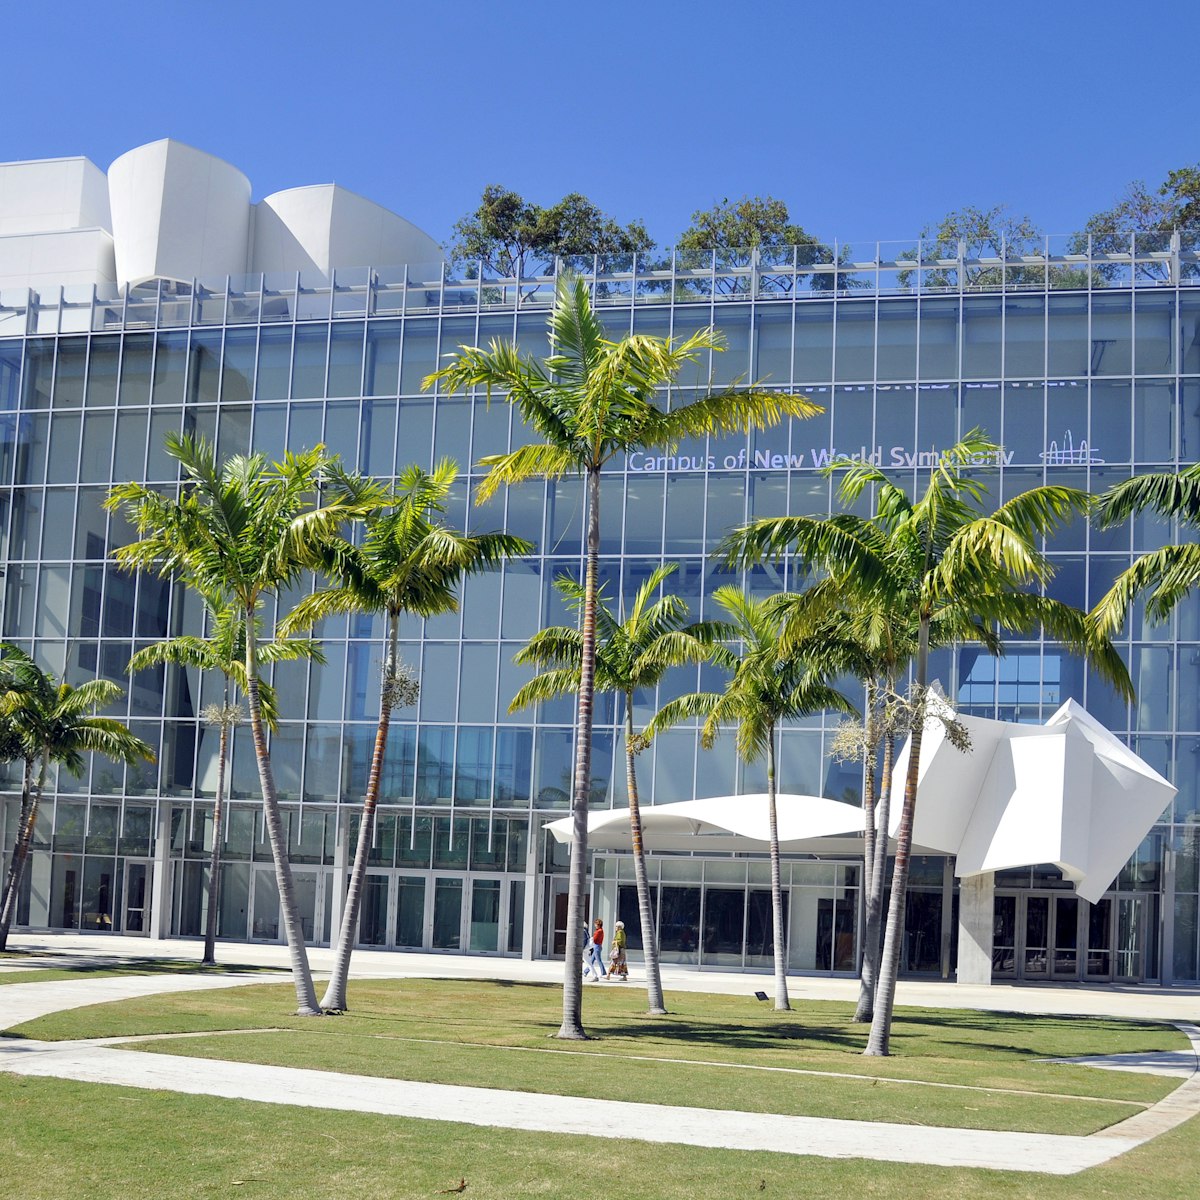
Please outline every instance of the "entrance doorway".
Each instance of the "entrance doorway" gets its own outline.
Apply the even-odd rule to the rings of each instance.
[[[302,934],[306,943],[311,944],[329,940],[329,918],[332,911],[326,901],[326,894],[333,872],[318,869],[292,866],[294,892]],[[251,918],[250,939],[277,942],[285,940],[274,866],[256,865],[252,873],[250,903]]]
[[[152,864],[149,860],[126,859],[125,863],[122,896],[121,930],[126,934],[148,936],[150,925],[150,884]]]
[[[474,953],[511,953],[520,951],[520,935],[514,939],[509,930],[514,920],[519,924],[523,916],[523,880],[512,881],[506,887],[504,875],[450,875],[443,872],[409,872],[396,870],[367,872],[359,915],[358,946],[394,949],[465,950]]]
[[[993,978],[1026,981],[1140,981],[1157,976],[1155,956],[1150,950],[1153,929],[1152,912],[1157,897],[1146,895],[1104,897],[1094,905],[1066,892],[1022,891],[997,893],[994,902],[993,950]]]

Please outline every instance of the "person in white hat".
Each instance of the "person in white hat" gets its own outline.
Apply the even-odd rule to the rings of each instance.
[[[623,921],[617,921],[612,941],[609,969],[609,976],[610,981],[614,979],[624,982],[628,980],[628,970],[626,956],[626,935]]]

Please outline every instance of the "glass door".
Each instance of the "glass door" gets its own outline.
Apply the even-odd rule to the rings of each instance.
[[[468,948],[471,952],[486,953],[496,953],[500,947],[501,911],[501,880],[473,876],[471,880],[470,921]]]
[[[123,904],[121,928],[124,933],[147,936],[149,932],[150,898],[150,879],[151,863],[147,861],[126,860],[124,868]]]
[[[278,888],[273,865],[256,865],[253,870],[251,904],[251,940],[282,942],[285,938]],[[293,868],[293,884],[295,901],[302,934],[306,944],[313,945],[317,929],[323,931],[325,927],[322,917],[326,877],[329,873],[310,868]]]
[[[1112,933],[1113,914],[1111,898],[1104,898],[1089,907],[1087,922],[1087,952],[1085,968],[1087,979],[1110,980],[1113,974]]]
[[[1057,979],[1077,979],[1079,975],[1079,933],[1080,901],[1075,895],[1058,895],[1053,898],[1053,942],[1054,950],[1051,962],[1051,975]]]
[[[992,966],[993,978],[1015,978],[1016,971],[1017,896],[1013,894],[997,894],[994,898],[994,912]]]
[[[280,940],[280,911],[278,890],[273,866],[258,866],[254,868],[253,879],[251,938],[255,940],[262,940],[276,942]]]
[[[1043,895],[1028,895],[1025,899],[1024,943],[1022,961],[1022,977],[1028,979],[1044,979],[1048,977],[1048,965],[1050,941],[1050,897]]]
[[[413,875],[399,874],[396,878],[396,897],[394,947],[422,949],[425,945],[426,879],[425,875]]]
[[[1144,898],[1140,896],[1119,896],[1116,901],[1115,960],[1115,979],[1127,981],[1142,981],[1145,972],[1144,953],[1146,934],[1146,912]]]
[[[383,946],[387,944],[389,881],[388,874],[377,872],[366,872],[359,912],[358,944],[362,946]]]
[[[315,930],[320,927],[317,920],[318,886],[318,874],[317,870],[293,868],[293,879],[297,910],[303,937],[306,944],[311,945],[314,940]]]
[[[461,948],[462,934],[463,882],[462,877],[437,877],[434,881],[434,893],[432,943],[432,949],[450,949],[457,950]]]

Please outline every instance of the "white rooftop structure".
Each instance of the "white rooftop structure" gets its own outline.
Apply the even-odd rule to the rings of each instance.
[[[107,174],[84,157],[0,164],[0,289],[136,283],[157,277],[185,280],[271,272],[328,271],[338,267],[440,262],[444,256],[436,241],[397,214],[334,184],[287,189],[252,203],[250,181],[239,169],[214,156],[169,138],[136,148],[114,160]]]

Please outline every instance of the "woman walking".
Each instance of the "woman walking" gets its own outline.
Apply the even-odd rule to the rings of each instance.
[[[604,964],[602,951],[604,939],[603,921],[597,917],[587,948],[587,956],[585,960],[584,977],[594,972],[593,978],[597,981],[603,976],[608,977]]]
[[[628,971],[626,955],[626,948],[627,940],[623,921],[617,921],[612,941],[612,947],[609,966],[609,978],[624,982],[628,981]]]

